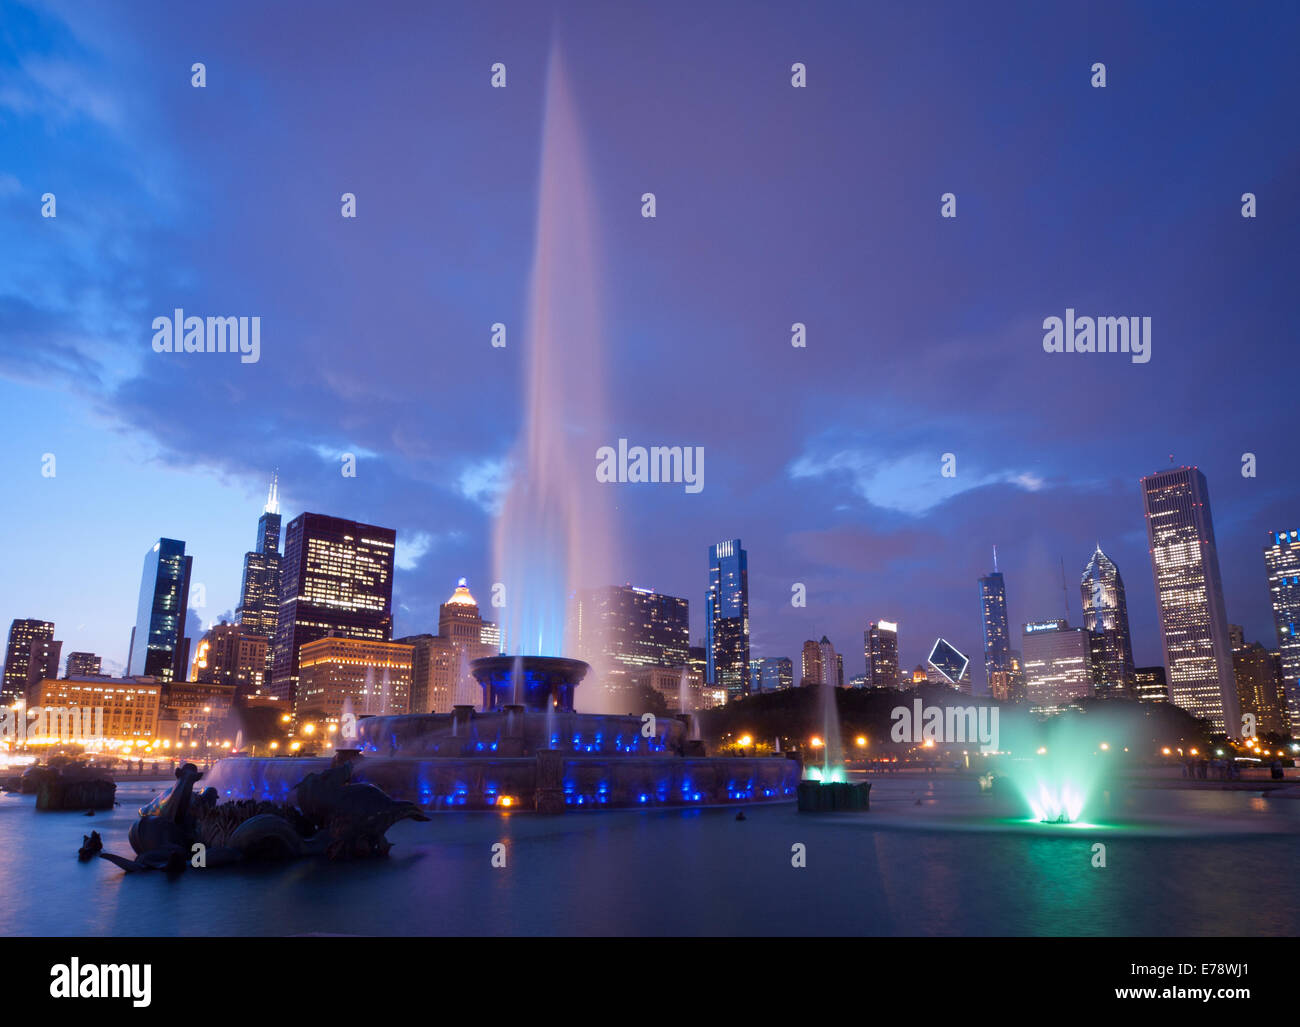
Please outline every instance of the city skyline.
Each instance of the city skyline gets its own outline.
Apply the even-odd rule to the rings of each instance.
[[[751,654],[797,658],[802,639],[828,636],[856,674],[857,635],[871,619],[898,622],[903,667],[916,666],[939,635],[971,655],[982,649],[970,591],[997,544],[1013,625],[1059,614],[1058,562],[1079,565],[1097,542],[1124,569],[1136,665],[1162,661],[1136,481],[1168,460],[1200,464],[1213,482],[1228,616],[1270,646],[1272,615],[1257,539],[1294,523],[1298,458],[1286,444],[1290,405],[1286,376],[1274,373],[1291,318],[1281,280],[1299,206],[1286,144],[1297,133],[1285,102],[1297,80],[1280,33],[1251,33],[1226,13],[1208,13],[1179,38],[1107,8],[1045,14],[1058,49],[1038,50],[1043,31],[998,11],[945,11],[946,30],[991,38],[988,53],[934,53],[924,12],[849,12],[834,30],[801,12],[743,12],[754,46],[737,47],[712,28],[679,40],[665,24],[637,25],[639,44],[672,48],[681,66],[673,76],[638,76],[626,12],[597,10],[561,25],[575,104],[593,148],[593,201],[607,257],[604,324],[617,417],[606,442],[622,437],[704,446],[709,473],[702,493],[611,484],[625,542],[604,584],[634,583],[691,599],[691,640],[705,637],[699,550],[719,538],[742,537],[750,551]],[[377,76],[342,45],[378,31],[269,15],[271,36],[300,36],[340,57],[340,74],[320,82],[309,56],[247,49],[238,20],[196,28],[181,11],[49,12],[17,8],[10,23],[16,62],[67,68],[65,76],[21,76],[0,111],[17,144],[0,186],[0,214],[21,257],[0,285],[0,401],[12,412],[0,525],[23,540],[0,579],[0,617],[53,620],[67,649],[95,652],[121,672],[143,548],[156,537],[184,538],[205,591],[204,626],[237,609],[250,512],[279,466],[286,519],[320,510],[397,530],[393,611],[397,635],[430,630],[448,581],[492,582],[492,524],[510,445],[518,435],[526,276],[533,249],[544,45],[494,55],[498,31],[472,18],[424,11]],[[1040,323],[1087,296],[1153,317],[1150,363],[1043,353]],[[263,318],[259,363],[152,353],[148,326],[160,311],[226,312],[234,303]],[[1171,98],[1189,47],[1249,38],[1254,57],[1226,61],[1238,99],[1276,130],[1254,134],[1229,109],[1189,112]],[[1083,73],[1110,32],[1140,57],[1144,75],[1096,92]],[[466,104],[442,133],[412,135],[429,66]],[[206,93],[139,53],[143,43],[216,54]],[[411,395],[409,370],[431,361],[462,390],[445,402]],[[220,140],[231,124],[250,124],[261,167],[234,169]],[[261,119],[240,88],[252,82],[273,108],[308,103],[330,119]],[[718,382],[735,383],[768,400],[718,418]],[[508,90],[467,90],[500,55],[511,67]],[[516,39],[548,39],[548,15],[519,8]],[[987,128],[990,109],[1034,142],[1021,151]],[[787,48],[812,70],[806,94],[789,89]],[[881,106],[877,85],[896,79],[913,83],[905,102]],[[314,168],[311,186],[286,197],[266,183],[297,180],[302,165]],[[866,61],[851,40],[884,36],[894,44]],[[359,218],[343,224],[336,201],[346,189],[358,196]],[[660,214],[647,226],[634,201],[654,187]],[[1035,96],[988,68],[1023,66]],[[1132,156],[1078,166],[1078,147]],[[57,220],[37,214],[46,188],[61,197]],[[388,257],[345,275],[359,247]],[[953,189],[959,217],[942,222],[937,198]],[[1241,219],[1239,197],[1258,194],[1261,217]],[[791,322],[807,322],[808,347],[789,346]],[[807,607],[790,606],[794,582],[808,586]],[[870,133],[848,131],[865,109],[875,120]],[[489,343],[496,322],[511,329],[505,348]],[[357,478],[339,474],[343,454],[356,457]],[[940,476],[944,453],[956,454],[956,476]],[[1134,197],[1117,222],[1113,196]],[[700,154],[718,173],[701,183]],[[1090,401],[1064,413],[1063,395]],[[360,133],[341,140],[336,118]]]

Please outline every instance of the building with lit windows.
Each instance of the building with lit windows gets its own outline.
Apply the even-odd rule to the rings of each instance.
[[[280,540],[281,536],[281,517],[278,499],[278,477],[273,477],[266,505],[259,519],[255,549],[245,554],[244,560],[240,602],[236,610],[236,621],[247,635],[275,639],[280,604],[281,570]],[[268,645],[266,653],[265,680],[270,684],[273,668],[273,648]]]
[[[274,645],[272,690],[278,695],[291,696],[296,706],[301,704],[297,697],[300,651],[305,644],[330,635],[369,641],[389,642],[392,634],[392,595],[396,531],[321,514],[305,513],[291,521],[286,530],[281,579],[281,593]]]
[[[198,642],[189,674],[190,681],[207,684],[218,684],[232,687],[235,704],[240,706],[276,703],[280,699],[271,692],[266,677],[267,654],[270,641],[265,637],[247,632],[243,625],[222,622],[210,629]]]
[[[1117,566],[1103,553],[1099,543],[1082,576],[1080,583],[1084,627],[1089,633],[1089,638],[1094,687],[1099,697],[1133,697],[1134,669],[1124,583]]]
[[[786,657],[769,657],[758,660],[758,682],[759,690],[763,692],[769,692],[791,688],[794,684],[792,660]]]
[[[1255,730],[1257,734],[1290,735],[1292,723],[1289,718],[1280,657],[1279,653],[1268,650],[1257,642],[1245,644],[1233,650],[1233,661],[1241,713],[1255,716]]]
[[[351,699],[353,711],[358,715],[398,715],[410,713],[413,646],[398,643],[329,635],[304,644],[300,650],[299,669],[300,677],[294,716],[301,727],[304,720],[337,724],[346,699]]]
[[[184,680],[188,671],[190,642],[186,636],[186,622],[192,564],[192,557],[186,555],[184,541],[161,538],[145,553],[135,628],[132,632],[126,675],[154,677],[163,682]]]
[[[65,677],[72,677],[99,676],[102,672],[102,660],[100,656],[89,652],[72,652],[68,653]]]
[[[237,693],[236,685],[215,682],[175,681],[163,686],[159,718],[158,737],[173,744],[198,750],[199,754],[206,756],[222,747],[222,730],[226,727]]]
[[[689,604],[687,599],[632,586],[614,586],[578,592],[571,607],[578,657],[602,667],[610,678],[625,677],[636,671],[651,667],[679,668],[687,664],[689,653]]]
[[[747,553],[741,546],[741,539],[730,539],[709,547],[709,585],[706,597],[706,681],[709,685],[725,689],[732,699],[748,692],[750,651],[749,638]]]
[[[1094,692],[1089,635],[1084,628],[1071,628],[1064,618],[1023,624],[1022,649],[1028,701],[1033,708],[1046,712],[1059,711],[1076,699],[1093,696]]]
[[[995,677],[998,688],[1007,688],[1010,677],[1010,628],[1004,578],[997,568],[996,547],[994,553],[994,567],[991,573],[978,579],[980,597],[986,682],[990,694],[996,694]]]
[[[38,707],[45,712],[28,725],[28,743],[40,738],[50,741],[73,735],[66,728],[67,715],[72,711],[81,711],[78,736],[96,743],[113,744],[151,742],[158,736],[162,689],[162,683],[156,679],[145,677],[124,678],[88,677],[84,678],[43,679],[37,683],[27,708]],[[63,731],[55,727],[52,717],[64,719]],[[88,732],[86,722],[96,726]]]
[[[1300,531],[1269,532],[1269,543],[1264,550],[1270,598],[1278,640],[1282,677],[1286,695],[1289,721],[1293,728],[1300,730],[1300,615]]]
[[[1206,478],[1196,467],[1178,467],[1154,473],[1141,479],[1157,606],[1161,626],[1170,701],[1200,718],[1208,718],[1214,730],[1236,737],[1240,731],[1239,706]]]
[[[807,640],[802,644],[801,657],[801,671],[800,686],[813,686],[822,684],[823,680],[822,663],[822,657],[819,645],[815,640]]]
[[[54,642],[54,622],[30,619],[14,619],[11,624],[6,651],[2,682],[0,686],[0,702],[7,706],[18,700],[27,698],[30,685],[48,677],[57,677],[57,664],[52,670],[43,655]],[[34,643],[41,657],[33,664],[32,655]]]
[[[898,643],[898,626],[896,622],[882,620],[870,622],[864,636],[866,678],[865,686],[877,688],[897,688],[899,680]]]
[[[1136,667],[1134,675],[1134,688],[1135,698],[1140,702],[1168,702],[1168,692],[1165,669],[1162,665],[1152,667]]]

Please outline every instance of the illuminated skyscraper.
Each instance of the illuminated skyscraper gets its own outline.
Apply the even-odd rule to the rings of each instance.
[[[189,641],[185,636],[192,558],[186,555],[184,541],[162,538],[145,553],[136,624],[133,632],[126,676],[150,676],[163,682],[184,681],[187,675],[189,659]]]
[[[706,599],[706,681],[708,685],[725,689],[731,699],[746,694],[749,687],[749,637],[747,555],[738,538],[715,544],[709,548],[710,581]]]
[[[885,688],[897,688],[899,684],[898,641],[898,626],[896,622],[880,620],[870,623],[865,633],[866,687]]]
[[[1094,695],[1091,665],[1091,652],[1088,632],[1082,628],[1070,628],[1064,618],[1046,621],[1025,623],[1022,634],[1022,648],[1028,701],[1035,708],[1050,712],[1058,711],[1075,699]]]
[[[1180,467],[1154,473],[1141,479],[1157,603],[1162,632],[1170,701],[1197,716],[1210,719],[1213,729],[1237,738],[1242,727],[1206,478],[1196,467]]]
[[[801,657],[801,686],[813,686],[822,684],[823,678],[821,649],[815,640],[807,640],[802,644]]]
[[[759,661],[759,675],[760,691],[769,692],[791,688],[794,684],[792,660],[785,657],[768,658]]]
[[[1300,532],[1292,531],[1270,532],[1270,543],[1264,550],[1270,595],[1278,641],[1282,677],[1290,723],[1293,727],[1300,726],[1300,637],[1297,633],[1300,625]]]
[[[0,704],[9,705],[19,699],[25,699],[32,671],[36,673],[36,680],[57,677],[57,666],[52,670],[41,660],[33,667],[32,658],[33,644],[37,644],[38,652],[43,652],[42,644],[53,645],[54,623],[30,619],[16,619],[11,622],[0,694]]]
[[[936,639],[927,661],[937,674],[937,681],[970,694],[971,688],[969,673],[969,658],[945,639],[941,637]]]
[[[102,660],[99,655],[87,652],[69,652],[67,659],[67,668],[64,676],[72,678],[101,675]]]
[[[300,650],[305,643],[334,634],[340,637],[386,642],[391,640],[393,572],[396,534],[394,530],[314,513],[304,513],[289,523],[286,532],[273,660],[273,691],[279,696],[296,699]]]
[[[1084,626],[1089,633],[1093,679],[1097,695],[1103,697],[1133,697],[1134,669],[1124,584],[1117,567],[1101,550],[1099,543],[1082,577],[1080,585]]]
[[[240,602],[236,612],[236,620],[245,633],[271,639],[275,637],[279,610],[281,575],[281,557],[280,552],[281,518],[278,500],[278,475],[273,477],[266,506],[259,520],[255,550],[245,554]],[[273,648],[267,647],[266,680],[269,684],[273,665]]]
[[[689,600],[629,585],[583,590],[575,599],[577,654],[584,660],[601,660],[609,674],[623,675],[649,667],[681,667],[687,665],[689,653]]]
[[[1242,712],[1252,714],[1256,718],[1255,729],[1258,734],[1290,735],[1291,725],[1286,704],[1279,654],[1268,650],[1258,643],[1250,643],[1234,648],[1233,657],[1239,700]]]
[[[979,580],[984,652],[984,662],[986,674],[986,688],[991,694],[996,682],[1000,688],[1010,667],[1010,632],[1004,578],[997,568],[996,547],[994,547],[994,570]]]

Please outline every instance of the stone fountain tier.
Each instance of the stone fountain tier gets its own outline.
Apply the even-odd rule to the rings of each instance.
[[[502,655],[477,659],[470,663],[471,672],[482,688],[484,696],[482,706],[485,711],[501,710],[510,705],[523,705],[528,711],[541,712],[553,705],[557,710],[572,711],[575,690],[591,667],[584,661],[561,657],[515,656]],[[518,690],[514,679],[516,669],[522,669],[524,681]]]
[[[480,713],[465,705],[448,714],[425,714],[362,718],[357,725],[357,747],[366,755],[415,758],[438,757],[479,758],[533,756],[553,748],[569,754],[635,756],[660,758],[704,754],[691,746],[686,725],[675,717],[657,717],[652,724],[635,715],[580,714],[555,710],[548,714],[512,706],[496,712]]]
[[[593,809],[687,807],[791,801],[795,796],[801,769],[796,761],[777,757],[717,757],[665,759],[653,756],[623,756],[544,752],[532,757],[414,758],[363,756],[354,759],[353,781],[374,783],[394,799],[406,799],[432,810],[524,810],[555,813]],[[294,787],[308,774],[328,767],[329,757],[258,758],[232,757],[221,760],[204,776],[202,785],[216,787],[221,800],[246,798],[291,801]]]

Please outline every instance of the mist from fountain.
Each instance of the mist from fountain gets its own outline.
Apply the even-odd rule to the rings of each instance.
[[[822,742],[823,761],[821,768],[813,767],[809,768],[808,778],[826,783],[842,783],[847,781],[847,774],[843,759],[842,741],[837,703],[837,687],[830,683],[823,683],[818,686],[823,731]]]
[[[502,621],[503,651],[526,655],[562,656],[573,640],[565,633],[569,598],[578,588],[603,586],[614,579],[611,486],[595,480],[595,451],[612,441],[605,404],[604,347],[600,325],[597,253],[592,206],[593,190],[566,71],[556,45],[549,57],[542,131],[537,220],[527,309],[522,430],[510,462],[509,481],[493,537],[495,574],[508,590]],[[579,656],[591,662],[602,680],[606,669],[600,666],[601,640],[585,637]],[[583,694],[586,702],[598,700],[605,690],[594,688]]]

